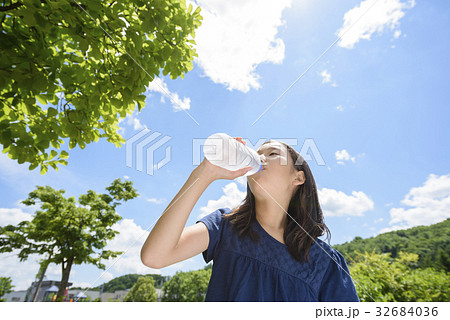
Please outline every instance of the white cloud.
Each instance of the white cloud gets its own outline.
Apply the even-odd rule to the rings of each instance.
[[[138,109],[135,109],[132,114],[126,114],[128,115],[124,118],[120,118],[119,121],[119,126],[124,123],[125,124],[133,128],[133,130],[141,130],[148,127],[145,125],[143,125],[138,117],[139,113]],[[123,135],[125,134],[125,130],[124,126],[119,128],[119,132],[122,136]]]
[[[333,83],[331,79],[331,74],[326,69],[322,71],[320,75],[321,75],[322,79],[322,84],[331,83],[331,86],[336,87],[337,87],[337,85],[333,80]]]
[[[112,265],[110,271],[115,271],[119,274],[136,273],[143,274],[151,272],[160,274],[159,270],[150,269],[141,262],[140,257],[140,252],[142,245],[147,237],[148,237],[149,231],[142,229],[140,226],[136,225],[133,219],[124,219],[113,226],[113,229],[120,232],[113,240],[109,241],[105,249],[115,251],[123,251],[122,255],[112,259],[105,263],[106,269],[107,269]],[[98,280],[98,284],[104,282],[103,275],[102,280]]]
[[[244,199],[246,195],[246,191],[240,191],[237,186],[236,183],[232,182],[224,186],[222,190],[224,194],[217,200],[208,200],[207,206],[199,208],[201,212],[196,219],[200,219],[216,210],[220,208],[229,208],[231,209],[239,205]]]
[[[1,276],[11,277],[12,283],[13,287],[14,285],[13,291],[26,290],[31,284],[35,279],[35,276],[39,269],[38,259],[33,254],[34,259],[30,257],[27,261],[20,262],[17,256],[20,250],[15,250],[12,252],[4,253],[0,254],[0,264]]]
[[[199,0],[198,3],[202,10],[201,14],[204,18],[202,24],[196,32],[195,40],[198,57],[195,62],[204,70],[204,75],[210,78],[215,83],[224,84],[228,90],[238,90],[246,93],[251,89],[257,89],[261,87],[259,80],[260,76],[254,71],[260,63],[273,63],[278,64],[283,61],[285,45],[281,38],[277,38],[278,28],[286,23],[281,19],[283,10],[291,5],[291,0],[272,1],[268,0],[256,0],[246,1],[232,0],[228,1],[216,0]]]
[[[37,172],[39,168],[34,170],[35,171],[30,171],[29,172],[28,167],[25,163],[23,164],[18,164],[17,160],[13,160],[8,157],[5,153],[1,152],[0,155],[0,173],[1,173],[0,177],[4,179],[5,180],[10,180],[11,177],[18,176],[18,175],[23,176],[29,174],[27,173],[32,173]],[[3,151],[3,147],[2,146],[1,151]]]
[[[352,195],[348,195],[341,191],[334,190],[334,189],[323,188],[320,190],[318,190],[319,197],[319,201],[323,212],[325,216],[363,216],[364,213],[374,208],[374,203],[364,192],[360,191],[352,191]]]
[[[151,82],[150,82],[147,88],[149,91],[156,92],[161,94],[161,102],[165,103],[165,97],[168,97],[171,102],[172,102],[172,106],[173,110],[177,112],[177,111],[188,110],[190,109],[190,102],[191,102],[189,97],[184,97],[182,100],[177,93],[172,93],[168,88],[166,83],[160,78],[156,78]]]
[[[10,209],[13,210],[19,209],[23,212],[30,214],[30,217],[29,217],[31,220],[31,215],[35,213],[38,209],[39,211],[41,207],[41,204],[38,202],[33,205],[26,205],[21,202],[24,200],[17,200],[14,204],[15,208]]]
[[[377,219],[373,221],[375,224],[381,222],[385,220],[382,218],[378,218],[380,219]]]
[[[124,252],[122,255],[108,261],[105,265],[107,270],[112,264],[112,267],[108,270],[117,275],[121,275],[131,273],[146,274],[150,273],[155,274],[161,274],[169,272],[169,269],[176,270],[182,269],[184,267],[189,268],[189,263],[195,262],[194,258],[187,259],[161,269],[153,269],[146,266],[140,261],[140,252],[143,244],[150,232],[135,224],[134,219],[123,219],[122,221],[114,225],[113,229],[120,232],[113,240],[109,242],[105,249]],[[96,284],[105,282],[105,276],[102,276],[101,280],[98,280]],[[99,276],[104,272],[102,271]],[[108,274],[106,278],[108,280]]]
[[[167,199],[159,198],[161,199],[151,198],[150,198],[145,199],[149,202],[157,204],[161,204],[167,201],[165,200]]]
[[[235,181],[241,185],[246,187],[247,185],[247,180],[248,180],[246,176],[241,176],[235,179]]]
[[[398,38],[402,32],[399,29],[399,21],[405,14],[406,10],[413,8],[416,5],[414,0],[401,1],[399,0],[364,0],[357,6],[345,13],[343,26],[337,31],[337,35],[342,37],[338,43],[340,47],[351,49],[362,39],[369,40],[375,32],[381,33],[387,28],[394,32],[394,37]]]
[[[103,278],[105,282],[107,282],[113,279],[114,277],[112,273],[105,271],[107,272],[104,272]]]
[[[343,165],[344,163],[344,161],[352,161],[353,163],[356,161],[355,157],[351,157],[347,150],[343,149],[344,150],[339,150],[335,152],[335,157],[337,161],[338,164]]]
[[[331,75],[327,70],[323,70],[325,71],[322,71],[321,75],[323,79],[322,78],[322,83],[327,83],[331,82]]]
[[[30,221],[31,221],[32,217],[32,215],[28,213],[24,212],[20,209],[16,208],[0,208],[0,226],[12,225],[16,225],[20,222],[25,220]]]
[[[450,217],[450,174],[441,176],[430,174],[424,184],[420,187],[413,187],[400,203],[410,208],[391,208],[390,213],[391,219],[389,223],[392,226],[381,230],[380,233],[408,228],[421,225],[427,226],[433,224],[443,221]]]
[[[36,280],[36,275],[40,269],[39,262],[44,257],[36,254],[31,254],[26,261],[21,262],[18,257],[19,250],[14,250],[10,252],[0,254],[0,264],[1,276],[10,277],[14,286],[13,291],[25,290],[28,289],[32,282]],[[59,280],[61,279],[61,269],[60,265],[50,264],[47,269],[44,279]],[[72,270],[71,277],[77,273]]]
[[[130,127],[135,131],[145,129],[147,129],[147,126],[141,123],[141,121],[139,117],[140,113],[137,107],[133,112],[132,114],[127,114],[125,118],[120,118],[119,121],[119,128],[118,133],[124,136],[127,129],[123,126],[126,125]]]
[[[408,225],[404,224],[402,225],[396,225],[389,227],[384,228],[380,230],[377,234],[379,234],[394,231],[408,229],[409,227]]]
[[[345,193],[331,189],[324,188],[319,191],[319,199],[324,215],[329,216],[362,216],[366,211],[373,210],[374,204],[370,198],[362,192],[353,191],[351,195],[346,195]],[[201,212],[196,219],[200,219],[205,216],[220,208],[233,208],[242,203],[246,195],[246,191],[239,190],[236,183],[233,182],[226,185],[222,188],[224,194],[217,200],[209,200],[207,206],[199,208]]]
[[[344,112],[344,107],[343,109],[342,105],[338,105],[336,108],[337,110],[342,112],[343,110]]]

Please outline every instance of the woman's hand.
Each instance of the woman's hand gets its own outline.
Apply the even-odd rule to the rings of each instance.
[[[212,180],[224,179],[228,180],[232,180],[244,175],[253,168],[250,166],[237,170],[233,171],[223,168],[213,164],[205,158],[203,160],[197,168],[202,174],[208,176]],[[246,144],[241,137],[234,138],[234,139],[244,144]]]

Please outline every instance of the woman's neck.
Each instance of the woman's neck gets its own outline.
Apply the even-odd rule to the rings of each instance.
[[[272,199],[262,200],[255,200],[256,217],[260,225],[275,231],[284,231],[288,217],[286,213],[287,211],[288,205],[279,202]]]

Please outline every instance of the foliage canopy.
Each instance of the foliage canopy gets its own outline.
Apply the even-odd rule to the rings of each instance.
[[[40,174],[45,174],[50,166],[56,170],[60,164],[66,165],[69,154],[65,149],[58,153],[66,137],[69,141],[69,150],[78,146],[82,149],[88,144],[103,138],[119,147],[126,141],[118,132],[118,121],[133,112],[137,104],[139,111],[145,106],[145,85],[159,76],[160,71],[174,79],[193,69],[193,57],[197,56],[194,46],[195,31],[201,24],[200,8],[186,7],[185,0],[160,0],[154,1],[132,0],[113,1],[81,0],[76,2],[65,0],[22,0],[14,3],[3,1],[0,11],[0,143],[3,147],[2,152],[21,163],[29,163],[29,169],[33,170],[40,165]]]

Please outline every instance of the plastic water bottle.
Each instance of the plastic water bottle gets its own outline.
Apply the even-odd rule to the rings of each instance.
[[[254,174],[262,169],[262,164],[260,156],[256,151],[248,147],[225,133],[217,133],[208,137],[204,144],[203,149],[204,154],[208,161],[209,161],[213,164],[232,171],[235,171],[245,167],[251,166],[253,168],[243,175],[248,176]]]

